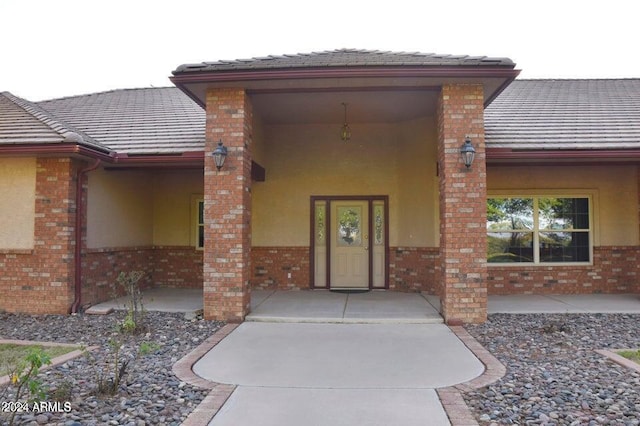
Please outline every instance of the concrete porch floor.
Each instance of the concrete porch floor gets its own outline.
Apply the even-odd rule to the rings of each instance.
[[[404,293],[388,291],[373,291],[362,293],[356,293],[334,292],[326,290],[292,291],[258,291],[252,291],[251,312],[247,317],[245,321],[265,322],[330,323],[348,323],[352,324],[363,323],[398,323],[413,324],[442,323],[443,319],[433,305],[419,293]]]
[[[245,320],[254,322],[359,323],[439,323],[443,321],[440,315],[440,300],[438,296],[416,293],[404,293],[389,291],[374,291],[363,293],[338,293],[325,290],[295,290],[291,291],[253,290],[251,294],[251,312]],[[525,295],[489,296],[487,313],[640,313],[640,294],[591,294],[589,295]],[[144,308],[148,311],[181,312],[192,315],[203,309],[202,289],[155,288],[143,291]],[[103,313],[111,309],[115,310],[126,309],[127,296],[91,306],[86,313]]]

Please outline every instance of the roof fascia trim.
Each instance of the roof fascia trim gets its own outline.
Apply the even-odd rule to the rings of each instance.
[[[34,156],[43,155],[78,155],[91,158],[99,159],[103,161],[113,161],[114,157],[113,153],[108,154],[102,151],[78,144],[70,144],[63,143],[59,144],[41,144],[19,145],[4,145],[0,146],[0,155],[30,155]]]
[[[487,163],[498,162],[508,163],[514,161],[520,161],[535,160],[542,161],[546,160],[550,162],[561,160],[607,160],[605,159],[636,161],[640,161],[640,149],[629,149],[625,150],[617,149],[608,150],[604,149],[582,150],[554,150],[550,149],[544,150],[512,150],[504,148],[492,148],[488,147],[486,150]]]
[[[281,69],[273,70],[268,69],[225,71],[182,72],[168,78],[177,86],[181,83],[206,83],[266,80],[331,78],[391,77],[493,77],[516,78],[520,71],[509,67],[459,67],[419,66],[379,67],[344,67],[304,68]]]
[[[169,163],[178,165],[183,164],[204,163],[204,151],[194,151],[181,154],[145,154],[143,155],[113,154],[108,155],[102,152],[77,144],[34,144],[32,145],[0,145],[0,155],[5,156],[20,156],[18,155],[38,156],[42,155],[47,156],[55,155],[72,156],[78,156],[99,159],[106,163],[113,164],[136,165],[145,165],[164,164]]]

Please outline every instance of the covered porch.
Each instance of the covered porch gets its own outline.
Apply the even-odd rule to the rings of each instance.
[[[204,108],[207,115],[204,174],[203,249],[204,315],[207,319],[242,322],[252,311],[251,290],[396,290],[441,296],[443,317],[449,324],[485,321],[486,317],[486,175],[483,109],[518,73],[513,62],[505,58],[460,57],[347,50],[239,61],[182,65],[173,72],[172,82]],[[465,144],[476,153],[473,167],[461,160],[461,147]]]
[[[440,313],[440,297],[423,293],[406,293],[383,291],[353,292],[333,292],[325,290],[252,290],[251,295],[251,310],[245,321],[266,322],[338,323],[380,323],[404,323],[409,324],[432,323],[443,323]],[[488,314],[507,313],[517,314],[534,313],[564,314],[571,313],[623,313],[640,314],[640,294],[555,294],[546,295],[523,294],[519,295],[488,295]],[[149,311],[182,312],[190,316],[198,315],[203,310],[203,292],[199,289],[154,288],[143,291],[144,308]],[[128,300],[126,296],[93,305],[87,313],[104,313],[110,310],[124,309]]]

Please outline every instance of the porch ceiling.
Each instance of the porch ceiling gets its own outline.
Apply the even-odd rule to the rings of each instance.
[[[397,122],[434,115],[438,96],[438,90],[380,90],[376,91],[336,91],[273,93],[251,93],[255,113],[267,124],[313,124],[342,123],[344,119],[344,111],[342,103],[347,103],[347,119],[349,123],[364,123]]]

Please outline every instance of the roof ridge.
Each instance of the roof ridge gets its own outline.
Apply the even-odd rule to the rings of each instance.
[[[56,133],[63,137],[63,142],[93,145],[109,152],[112,150],[98,142],[85,133],[66,123],[60,120],[44,108],[39,105],[14,95],[6,91],[0,93],[3,96],[8,99],[17,106],[22,109]]]

